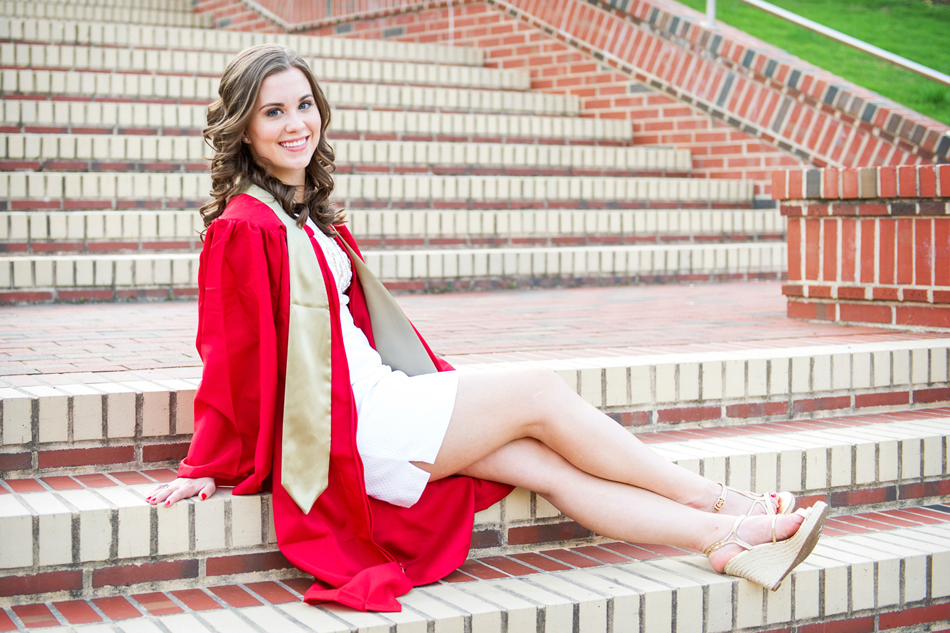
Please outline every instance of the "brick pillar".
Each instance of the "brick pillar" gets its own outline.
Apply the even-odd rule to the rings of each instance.
[[[788,300],[788,317],[855,323],[950,328],[950,164],[892,167],[781,171],[773,172],[772,192],[788,222],[788,282],[782,289]]]

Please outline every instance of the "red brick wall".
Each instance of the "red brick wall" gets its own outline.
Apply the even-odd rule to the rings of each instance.
[[[847,322],[950,328],[950,165],[836,169],[776,172],[772,188],[774,198],[782,200],[781,211],[788,219],[788,283],[782,288],[788,299],[789,317]]]
[[[279,26],[248,7],[238,0],[196,0],[193,6],[195,13],[209,13],[214,17],[215,28],[250,32],[273,33],[281,33],[286,31]]]

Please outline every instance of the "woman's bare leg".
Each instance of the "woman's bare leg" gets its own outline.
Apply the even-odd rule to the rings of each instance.
[[[581,470],[599,478],[627,484],[651,491],[682,504],[709,511],[718,498],[721,490],[718,484],[678,466],[659,456],[617,423],[579,397],[559,376],[547,370],[529,369],[465,374],[460,374],[456,405],[442,446],[434,465],[416,464],[431,474],[433,480],[460,472],[514,440],[525,438],[537,439]],[[745,514],[751,502],[737,495],[729,495],[722,514]]]
[[[581,470],[535,439],[522,439],[511,442],[464,469],[463,474],[524,487],[535,491],[568,516],[597,534],[630,542],[664,544],[700,551],[725,537],[737,517],[697,510],[641,488],[598,478]],[[771,518],[758,515],[743,522],[739,530],[739,537],[754,545],[771,541]],[[804,518],[793,514],[779,516],[776,520],[776,537],[781,540],[792,536]],[[732,544],[717,551],[709,558],[716,571],[722,571],[725,564],[742,549]]]

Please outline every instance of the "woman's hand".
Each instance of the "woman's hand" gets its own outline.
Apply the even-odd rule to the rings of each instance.
[[[147,501],[153,505],[171,506],[178,500],[192,497],[198,495],[202,501],[213,495],[216,488],[213,477],[193,478],[179,477],[169,483],[160,485],[147,497]]]

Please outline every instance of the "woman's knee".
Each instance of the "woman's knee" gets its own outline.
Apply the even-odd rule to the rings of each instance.
[[[557,374],[551,370],[543,368],[524,368],[523,373],[523,379],[527,386],[525,396],[531,398],[534,414],[532,421],[534,428],[531,437],[542,438],[546,429],[550,423],[555,422],[577,396],[576,392]]]

